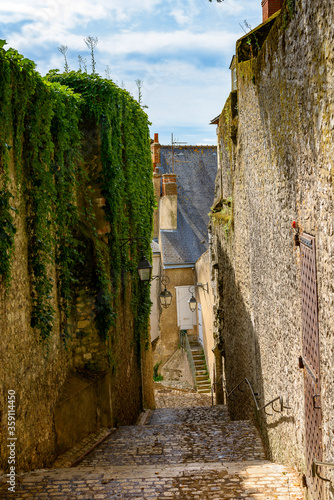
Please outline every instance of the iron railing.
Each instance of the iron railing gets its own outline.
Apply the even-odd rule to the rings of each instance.
[[[181,330],[180,333],[180,346],[186,351],[187,357],[192,374],[194,383],[194,387],[197,391],[196,376],[196,370],[194,362],[192,355],[188,337],[187,333]]]
[[[318,468],[319,466],[328,467],[334,467],[334,463],[326,462],[321,462],[314,459],[313,458],[312,469],[312,477],[313,477],[317,476],[320,479],[327,482],[331,482],[331,480],[323,477],[318,473]]]
[[[284,409],[292,409],[289,407],[284,405],[283,396],[278,396],[267,403],[260,407],[258,403],[258,398],[257,400],[258,395],[254,392],[250,383],[248,379],[245,378],[235,386],[232,391],[227,394],[228,398],[236,397],[239,395],[234,391],[245,392],[241,387],[244,383],[250,389],[256,409],[258,413],[263,410],[267,416],[273,416],[273,413],[267,413],[265,409],[271,405],[273,411],[277,413],[282,413]],[[278,410],[274,405],[278,401],[279,405]],[[263,418],[265,417],[260,417]]]

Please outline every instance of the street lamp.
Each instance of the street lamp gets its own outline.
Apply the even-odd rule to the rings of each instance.
[[[152,267],[152,266],[143,254],[142,260],[138,263],[137,270],[141,281],[147,282],[151,281]]]
[[[197,302],[194,296],[193,295],[189,298],[188,302],[190,309],[193,312],[195,312],[197,304]]]
[[[167,308],[171,305],[172,299],[173,295],[172,297],[171,291],[170,293],[165,286],[164,290],[159,294],[160,303],[162,307]]]
[[[164,290],[161,291],[159,295],[160,305],[164,308],[168,308],[171,304],[173,296],[171,292],[168,291],[166,286],[170,281],[169,277],[165,275],[158,275],[152,277],[151,281],[155,280],[153,279],[157,279],[161,282],[159,283],[164,286]]]
[[[208,294],[208,283],[204,284],[200,283],[196,283],[195,285],[191,285],[188,289],[189,291],[192,295],[189,299],[188,301],[189,307],[192,312],[195,312],[197,304],[197,302],[194,296],[195,290],[197,288],[203,288]]]
[[[138,264],[137,269],[139,276],[140,280],[143,282],[147,282],[151,281],[152,270],[152,266],[145,256],[141,246],[140,247],[140,248],[142,252],[142,258],[140,262]],[[144,237],[132,237],[134,238],[129,238],[125,240],[121,247],[125,245],[126,243],[134,241],[140,241],[144,240],[145,244],[146,244],[146,248],[148,248],[150,244],[148,239]]]

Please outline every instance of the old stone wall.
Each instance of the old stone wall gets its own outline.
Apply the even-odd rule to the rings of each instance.
[[[15,466],[20,469],[31,469],[43,464],[50,465],[55,456],[56,442],[53,417],[54,407],[71,364],[69,353],[62,348],[62,342],[59,334],[59,311],[56,298],[57,294],[55,288],[53,304],[55,311],[54,329],[59,335],[53,335],[48,344],[41,342],[31,326],[31,288],[28,264],[28,238],[25,222],[25,205],[13,181],[14,175],[14,162],[11,160],[10,166],[12,177],[12,192],[16,195],[13,201],[14,207],[19,211],[14,214],[14,223],[17,229],[13,256],[12,283],[7,292],[4,286],[1,287],[0,324],[1,337],[0,360],[0,423],[1,427],[0,450],[1,461],[0,468],[7,468],[8,448],[8,391],[15,391],[15,436],[17,437],[15,453]],[[55,267],[51,273],[55,278]]]
[[[261,405],[280,394],[291,409],[258,418],[271,458],[296,466],[303,473],[306,469],[305,446],[304,388],[303,373],[297,362],[302,353],[302,337],[300,263],[300,248],[294,245],[293,220],[300,230],[316,237],[320,352],[322,387],[323,445],[325,461],[334,462],[333,372],[334,349],[333,292],[333,233],[334,229],[333,206],[333,152],[334,104],[333,2],[301,2],[286,2],[256,57],[243,58],[237,63],[238,91],[230,96],[220,116],[219,139],[220,160],[216,182],[216,197],[211,219],[213,271],[216,277],[216,317],[223,352],[225,356],[227,389],[231,389],[246,376],[257,393]],[[233,418],[244,418],[254,406],[246,391],[229,401]],[[237,56],[247,41],[245,36],[237,45]],[[324,469],[324,476],[333,477],[331,469]],[[330,485],[327,490],[328,498],[334,498]]]
[[[0,49],[1,97],[10,111],[0,119],[0,229],[2,241],[8,237],[8,227],[14,227],[12,254],[1,244],[1,258],[10,256],[12,281],[6,281],[2,264],[0,283],[0,468],[7,472],[9,468],[8,437],[15,436],[14,471],[49,467],[58,454],[86,434],[100,427],[134,423],[143,407],[154,407],[153,372],[148,328],[145,337],[145,327],[149,319],[149,290],[141,288],[131,258],[136,249],[123,246],[122,233],[110,238],[111,226],[106,216],[106,188],[101,181],[103,155],[101,151],[102,133],[97,118],[83,119],[87,110],[84,102],[56,83],[54,93],[32,69],[20,68]],[[150,156],[148,127],[138,105],[129,97],[131,107],[138,121],[130,119],[132,129],[123,136],[124,148],[128,140],[132,146],[139,137],[142,148],[140,169],[130,160],[119,165],[120,182],[118,193],[112,192],[109,202],[115,212],[119,207],[123,214],[126,205],[116,197],[137,185],[146,190],[144,205],[127,203],[128,225],[122,224],[121,229],[135,235],[139,227],[132,222],[140,218],[142,233],[151,234],[153,187],[151,181],[152,168]],[[51,119],[36,122],[33,137],[37,142],[29,142],[29,131],[22,130],[15,138],[11,132],[32,113],[40,116],[39,98]],[[52,285],[38,311],[38,326],[32,319],[40,284],[37,279],[42,271]],[[62,155],[76,159],[68,189],[60,190],[70,166],[62,163]],[[22,78],[32,94],[25,96],[29,115],[17,100]],[[62,122],[71,125],[68,142],[56,134]],[[70,253],[69,268],[65,268],[61,259],[63,248],[73,250],[74,244],[78,254]],[[52,329],[43,335],[41,323],[49,320]],[[66,206],[72,217],[70,222],[64,220],[64,212],[59,212]],[[5,210],[7,197],[10,197],[12,219]],[[107,84],[104,89],[117,95],[118,90]],[[55,185],[65,199],[56,200]],[[39,240],[35,239],[36,228],[50,228],[39,233]],[[38,260],[45,247],[48,253],[46,258]],[[15,401],[8,405],[8,395],[14,395]],[[68,314],[66,318],[64,306],[67,297]],[[113,154],[123,155],[114,145]],[[35,253],[34,243],[39,245],[39,254]],[[65,289],[65,281],[68,277],[71,284]],[[65,240],[57,239],[60,234],[66,234]],[[36,197],[31,199],[27,185]],[[55,199],[53,206],[48,202],[51,196]],[[82,120],[79,126],[79,101]],[[65,109],[69,116],[61,117]],[[126,181],[123,169],[130,177]],[[39,208],[42,199],[45,210]],[[42,241],[51,234],[53,239]],[[6,87],[9,74],[11,84]],[[126,97],[120,90],[121,100]],[[11,423],[15,417],[15,428]]]

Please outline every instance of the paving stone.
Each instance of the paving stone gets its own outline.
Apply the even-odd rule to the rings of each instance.
[[[8,492],[6,478],[0,478],[0,498],[5,500],[20,499],[102,500],[106,499],[125,500],[158,500],[164,498],[187,500],[245,500],[249,499],[270,500],[300,500],[304,498],[297,474],[293,470],[266,460],[261,440],[254,426],[248,421],[231,422],[226,408],[222,406],[211,406],[210,398],[187,393],[174,389],[164,395],[163,401],[157,398],[163,406],[144,418],[146,425],[121,427],[100,444],[76,467],[67,467],[36,471],[18,475],[15,495]],[[67,453],[67,463],[71,462],[78,452],[77,448]],[[92,447],[92,435],[83,445]]]

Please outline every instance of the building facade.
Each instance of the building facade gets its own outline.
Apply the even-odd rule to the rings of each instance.
[[[151,145],[154,172],[153,177],[157,206],[154,217],[154,229],[155,245],[159,245],[160,257],[160,273],[168,277],[170,281],[166,288],[174,295],[169,308],[160,310],[157,331],[152,327],[156,320],[151,317],[154,364],[159,363],[163,366],[179,348],[181,332],[186,332],[189,340],[201,340],[204,348],[203,332],[198,324],[198,309],[192,314],[187,301],[193,295],[200,301],[199,291],[203,288],[195,286],[198,282],[195,267],[196,262],[207,250],[209,245],[207,225],[209,221],[209,213],[212,201],[217,164],[217,146],[208,146],[160,145],[157,133],[155,137]],[[213,356],[212,352],[205,348],[207,360]]]

